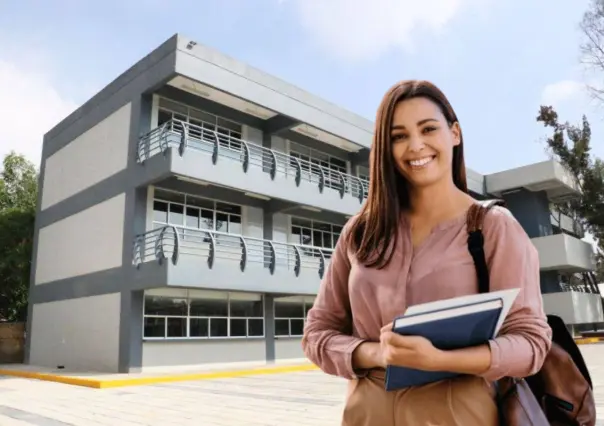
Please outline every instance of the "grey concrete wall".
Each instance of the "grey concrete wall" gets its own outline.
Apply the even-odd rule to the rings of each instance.
[[[96,296],[85,297],[59,301],[34,304],[33,309],[35,321],[31,324],[31,333],[29,362],[34,365],[55,368],[62,366],[69,371],[92,371],[114,373],[118,371],[120,315],[120,292]]]
[[[125,194],[122,193],[77,213],[48,225],[39,230],[37,255],[35,261],[36,267],[34,284],[39,285],[51,282],[121,267],[122,263],[125,202]]]
[[[298,359],[302,359],[307,358],[302,349],[301,338],[294,337],[288,338],[284,338],[280,337],[276,338],[275,345],[276,359],[279,360]]]
[[[144,341],[143,346],[143,371],[160,367],[184,367],[203,366],[209,364],[215,364],[266,361],[266,349],[264,339],[207,339],[205,340],[190,340]]]
[[[127,167],[128,153],[130,134],[130,126],[132,107],[131,103],[127,103],[109,116],[76,138],[70,143],[46,158],[45,171],[43,183],[42,206],[43,210],[80,192],[123,170]]]

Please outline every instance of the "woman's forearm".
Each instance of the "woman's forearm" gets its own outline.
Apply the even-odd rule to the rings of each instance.
[[[355,349],[352,355],[352,361],[353,369],[357,370],[377,368],[381,368],[385,366],[382,357],[381,348],[379,343],[371,342],[363,342]]]
[[[488,344],[483,345],[469,348],[441,351],[439,358],[437,370],[473,375],[482,375],[491,367],[491,352]]]

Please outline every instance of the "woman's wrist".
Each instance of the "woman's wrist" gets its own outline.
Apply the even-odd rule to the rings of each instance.
[[[375,368],[383,368],[385,367],[380,344],[375,342],[363,342],[353,351],[352,358],[352,365],[355,370],[363,370]]]

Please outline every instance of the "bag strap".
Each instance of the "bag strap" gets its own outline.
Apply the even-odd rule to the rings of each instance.
[[[484,293],[489,292],[490,285],[489,272],[484,249],[484,236],[482,232],[485,217],[489,210],[498,205],[505,207],[505,203],[503,200],[495,199],[473,204],[468,211],[467,216],[467,226],[468,238],[467,243],[469,252],[473,259],[478,277],[478,285],[479,293]]]

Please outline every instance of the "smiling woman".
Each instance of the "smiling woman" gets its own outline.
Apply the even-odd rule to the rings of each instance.
[[[337,243],[314,304],[308,313],[302,345],[308,358],[325,372],[350,379],[342,426],[402,425],[495,426],[499,422],[492,383],[505,376],[528,377],[539,370],[551,345],[551,331],[544,315],[540,290],[538,254],[524,230],[507,210],[495,207],[485,216],[483,234],[491,291],[520,287],[520,291],[504,322],[499,336],[480,346],[453,350],[438,349],[428,340],[418,336],[402,336],[391,332],[390,322],[412,305],[478,293],[478,283],[475,267],[467,248],[466,215],[477,202],[468,195],[461,128],[453,109],[443,93],[431,83],[423,81],[404,81],[393,86],[386,94],[379,108],[370,160],[369,196],[360,213],[346,224]],[[384,385],[384,370],[389,364],[429,371],[446,371],[460,373],[459,377],[421,386],[386,392]]]

